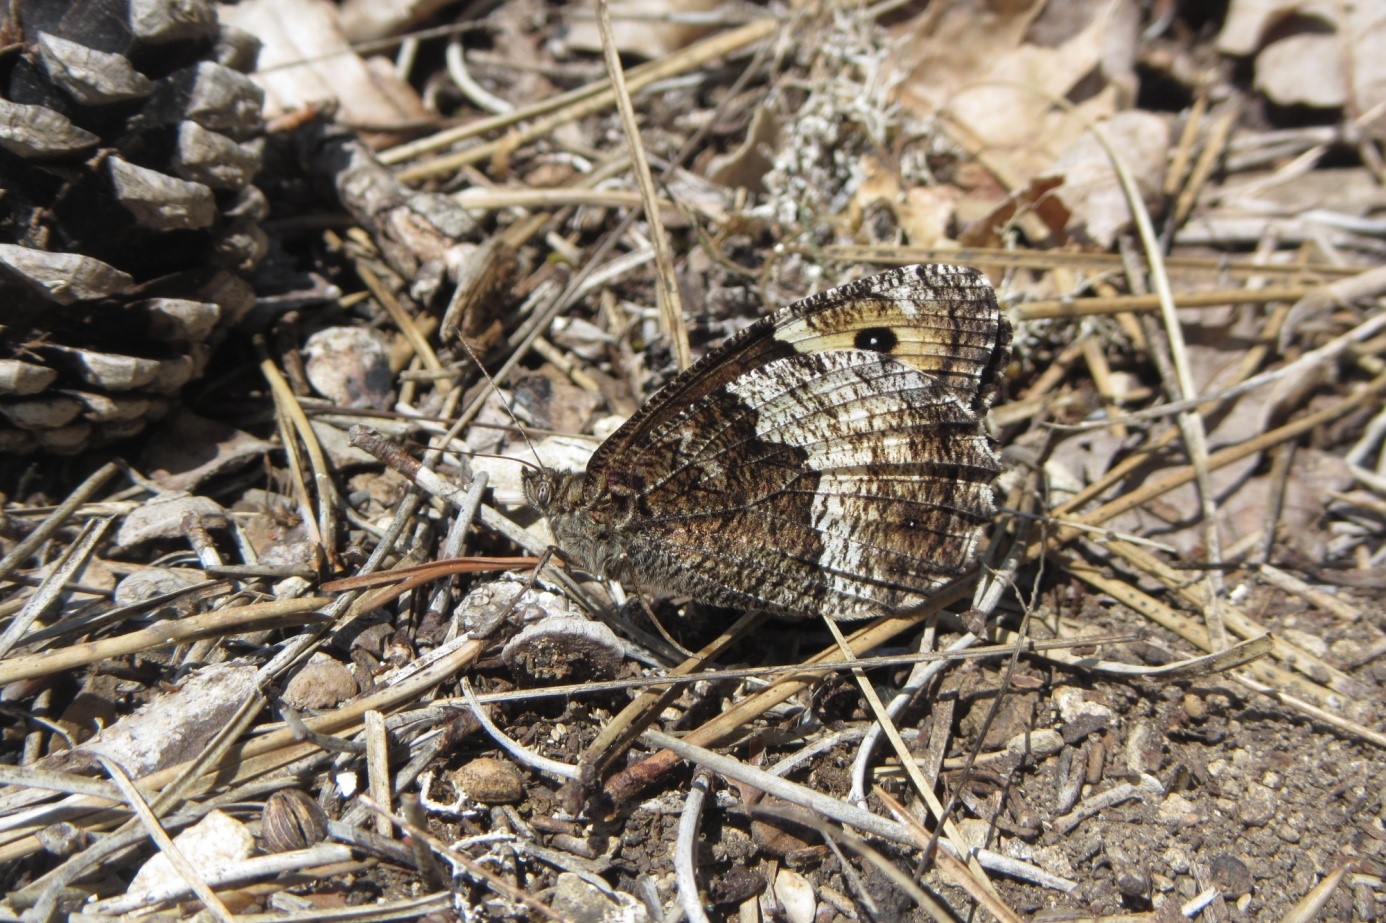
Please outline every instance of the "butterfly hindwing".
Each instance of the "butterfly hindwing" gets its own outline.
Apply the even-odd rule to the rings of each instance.
[[[980,526],[995,513],[990,485],[1000,467],[982,424],[1009,337],[988,282],[975,271],[955,267],[917,266],[898,269],[801,300],[747,328],[672,381],[600,448],[589,464],[577,509],[551,516],[560,545],[617,546],[600,553],[614,576],[643,583],[654,591],[800,616],[824,612],[840,619],[877,615],[912,605],[971,563]]]

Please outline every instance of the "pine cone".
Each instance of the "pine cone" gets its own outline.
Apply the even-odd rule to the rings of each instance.
[[[246,275],[264,253],[265,198],[252,182],[262,157],[262,93],[243,72],[253,67],[259,41],[219,26],[212,4],[203,0],[10,0],[3,24],[5,53],[0,56],[0,452],[72,452],[133,434],[164,413],[182,385],[201,374],[216,340],[255,303]]]

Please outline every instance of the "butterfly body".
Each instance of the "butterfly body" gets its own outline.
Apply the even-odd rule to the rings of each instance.
[[[806,618],[822,613],[844,620],[882,615],[915,605],[972,563],[982,526],[995,514],[991,483],[1000,470],[994,444],[982,426],[1009,343],[1009,329],[986,279],[973,270],[948,266],[911,266],[874,276],[796,302],[737,333],[663,388],[599,448],[583,473],[525,472],[525,491],[532,504],[548,517],[558,549],[583,569],[662,595],[682,595],[713,604]]]

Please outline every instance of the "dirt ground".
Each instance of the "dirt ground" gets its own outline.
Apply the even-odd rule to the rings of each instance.
[[[236,268],[247,309],[186,347],[198,374],[116,430],[94,420],[98,386],[67,377],[98,359],[141,359],[142,338],[109,333],[162,283],[134,272],[134,288],[0,321],[0,839],[1,919],[184,919],[213,904],[225,918],[543,920],[1386,920],[1386,369],[1386,7],[1294,0],[731,4],[658,0],[613,5],[611,45],[625,88],[611,96],[597,7],[539,1],[402,6],[249,0],[221,10],[222,21],[260,38],[262,211],[221,205],[257,252]],[[979,566],[921,610],[837,625],[867,665],[857,677],[824,620],[769,618],[541,563],[553,537],[522,491],[521,469],[582,470],[597,445],[683,368],[759,316],[850,280],[913,263],[962,263],[986,274],[1013,334],[986,425],[1003,461]],[[24,206],[10,200],[2,281],[35,297]],[[111,54],[152,74],[184,64],[137,42]],[[104,128],[124,143],[159,110],[132,106]],[[101,159],[42,169],[84,190]],[[970,650],[936,669],[924,663],[972,631]],[[155,815],[194,871],[172,872]],[[12,62],[3,85],[18,100],[31,64]],[[878,695],[910,764],[879,728]],[[16,47],[40,61],[33,17]],[[617,98],[640,131],[633,150]],[[20,379],[46,361],[57,378]],[[53,230],[51,252],[78,238]],[[96,41],[70,19],[68,38]]]

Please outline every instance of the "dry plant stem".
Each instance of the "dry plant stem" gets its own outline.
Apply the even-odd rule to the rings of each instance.
[[[1282,701],[1298,703],[1294,707],[1340,730],[1381,747],[1386,747],[1386,736],[1324,709],[1323,705],[1308,700],[1316,698],[1331,704],[1334,698],[1300,677],[1273,664],[1259,661],[1248,665],[1246,675],[1237,674],[1235,678],[1258,691],[1267,692]],[[1068,556],[1056,555],[1056,562],[1081,579],[1156,622],[1206,648],[1211,647],[1205,634],[1200,633],[1198,626],[1152,598],[1140,593],[1118,580],[1113,579],[1079,559]],[[1290,697],[1280,690],[1291,689],[1307,693],[1307,698]]]
[[[686,738],[677,738],[659,731],[648,730],[641,736],[652,744],[678,753],[680,757],[726,777],[753,786],[773,796],[869,834],[912,846],[919,845],[904,825],[825,795],[811,788],[778,777],[734,759],[690,743]],[[1007,873],[1055,890],[1071,891],[1077,884],[1024,863],[1018,863],[985,849],[973,849],[968,852],[976,858],[982,867],[991,870],[1003,867]],[[953,845],[945,840],[942,847],[951,853]]]
[[[656,284],[657,301],[665,334],[670,338],[677,366],[681,370],[691,365],[691,354],[681,301],[678,295],[670,245],[661,218],[658,197],[640,136],[638,123],[620,62],[611,26],[609,0],[597,0],[597,24],[601,35],[603,55],[626,137],[650,232],[657,265]]]
[[[603,81],[501,116],[479,120],[440,140],[439,136],[386,152],[380,159],[387,164],[397,164],[420,153],[422,143],[444,147],[462,139],[518,124],[537,115],[552,114],[509,132],[497,141],[482,143],[419,165],[398,171],[396,175],[401,182],[411,182],[451,173],[462,167],[486,161],[522,145],[546,136],[559,127],[605,109],[613,104],[616,95]],[[780,27],[777,19],[765,18],[697,42],[662,60],[651,62],[634,69],[627,77],[629,92],[636,92],[657,81],[693,70],[771,36]]]
[[[1108,157],[1122,189],[1140,238],[1149,270],[1149,276],[1158,297],[1161,317],[1177,378],[1176,400],[1190,400],[1197,393],[1168,277],[1163,262],[1163,252],[1136,181],[1100,126],[1091,123],[1089,129]],[[1205,553],[1210,561],[1222,560],[1220,537],[1217,530],[1216,501],[1207,466],[1208,450],[1206,432],[1202,418],[1196,411],[1180,413],[1178,420],[1194,473],[1203,517]],[[1219,573],[1210,569],[1206,574],[1207,604],[1204,609],[1212,639],[1222,649],[1229,643],[1220,616],[1221,582]]]
[[[488,487],[489,475],[483,471],[474,473],[471,483],[463,497],[440,550],[442,558],[456,558],[463,555],[469,530],[476,519],[485,492]],[[449,576],[434,590],[429,603],[429,610],[443,616],[449,600],[449,591],[455,583],[454,576]]]
[[[953,881],[965,890],[979,904],[1003,923],[1021,923],[1021,919],[1001,901],[987,880],[974,877],[972,869],[946,850],[936,855],[941,870]],[[934,837],[900,802],[888,793],[877,787],[875,793],[885,806],[913,836],[918,847],[926,850],[934,841]]]
[[[567,206],[585,206],[597,208],[622,209],[639,207],[645,203],[640,193],[621,190],[587,188],[583,186],[529,189],[486,189],[474,187],[453,194],[455,202],[467,209],[485,211],[501,211],[514,208],[532,208],[551,209]],[[661,213],[680,214],[678,204],[665,199],[660,199],[656,202]]]
[[[913,669],[897,695],[886,709],[887,716],[893,718],[912,702],[916,701],[922,689],[949,664],[950,659],[934,659],[919,663]],[[871,757],[880,734],[884,732],[884,725],[874,725],[866,734],[852,766],[852,780],[849,798],[853,803],[864,804],[866,793],[866,782],[871,766]],[[950,643],[944,652],[948,654],[959,653],[977,643],[981,639],[969,632]]]
[[[835,643],[804,661],[802,673],[780,679],[767,689],[732,705],[729,709],[688,734],[684,739],[691,744],[708,747],[721,743],[764,712],[822,680],[828,674],[817,665],[836,660],[841,652]],[[966,588],[961,580],[942,588],[918,612],[879,619],[852,635],[848,640],[854,656],[858,656],[887,642],[964,598]],[[613,776],[604,788],[617,804],[627,802],[676,763],[678,758],[666,749]]]
[[[277,411],[285,420],[289,421],[307,453],[312,468],[318,507],[316,517],[311,514],[312,507],[299,473],[296,478],[296,485],[304,489],[305,521],[315,527],[318,534],[312,537],[326,553],[329,561],[335,566],[337,559],[335,547],[337,495],[331,469],[306,415],[289,386],[265,351],[261,340],[257,345],[261,354],[261,371],[271,389]],[[286,450],[295,444],[286,430],[284,434]],[[291,450],[290,457],[291,461],[297,457]]]
[[[81,774],[40,768],[31,765],[17,766],[0,763],[0,786],[14,786],[30,790],[22,804],[17,802],[10,796],[5,796],[6,814],[27,804],[31,804],[46,798],[41,792],[48,791],[70,794],[80,794],[103,798],[112,803],[121,803],[120,793],[111,785]]]
[[[224,923],[233,923],[234,917],[202,878],[198,872],[168,835],[150,809],[143,796],[117,762],[97,753],[98,758],[122,793],[129,806],[144,825],[150,837],[184,880],[196,894],[206,910]]]
[[[1241,642],[1225,650],[1181,660],[1155,667],[1139,666],[1119,661],[1097,660],[1090,656],[1079,656],[1059,651],[1049,652],[1044,658],[1056,664],[1094,675],[1105,675],[1124,680],[1136,677],[1150,678],[1165,682],[1195,680],[1217,673],[1228,672],[1255,662],[1269,655],[1273,646],[1271,636],[1263,635]],[[994,631],[1002,637],[1024,639],[1017,633],[998,628]]]
[[[1093,331],[1081,337],[1080,343],[1084,359],[1095,387],[1107,409],[1107,415],[1113,419],[1110,427],[1113,437],[1119,442],[1124,442],[1128,434],[1127,428],[1117,416],[1116,411],[1119,406],[1119,396],[1113,382],[1111,370],[1101,343]]]
[[[1072,341],[1065,345],[1058,355],[1041,371],[1034,381],[1019,398],[1023,401],[1035,401],[1048,395],[1063,381],[1078,358],[1083,355],[1083,341]]]
[[[1201,192],[1226,149],[1232,131],[1235,126],[1239,113],[1237,107],[1229,107],[1214,124],[1208,136],[1186,184],[1180,194],[1175,206],[1173,217],[1168,226],[1172,229],[1182,225],[1192,211]]]
[[[1171,157],[1162,191],[1166,200],[1176,195],[1184,180],[1193,149],[1197,141],[1199,130],[1208,108],[1209,97],[1206,91],[1200,91],[1192,102],[1184,122],[1179,140]]]
[[[410,844],[414,866],[420,873],[424,887],[432,892],[446,888],[449,883],[448,878],[433,852],[423,843],[410,837]],[[427,830],[427,816],[417,795],[411,793],[401,797],[401,816],[410,824]],[[384,815],[377,815],[378,819]]]
[[[1289,593],[1300,597],[1314,606],[1347,621],[1359,621],[1363,616],[1363,612],[1322,590],[1305,582],[1283,570],[1267,563],[1259,563],[1256,569],[1257,575],[1267,583]]]
[[[368,788],[371,797],[376,803],[388,806],[392,801],[387,737],[384,716],[379,710],[368,710],[363,717],[363,735],[365,739]],[[393,831],[388,817],[376,814],[376,834],[387,838]]]
[[[310,848],[252,858],[215,869],[205,878],[208,886],[225,887],[254,881],[263,878],[275,878],[327,865],[346,862],[352,860],[352,850],[349,846],[333,844],[320,844]],[[84,912],[95,916],[114,916],[152,908],[157,905],[185,899],[193,892],[189,886],[167,885],[160,888],[118,896],[89,904],[84,908]],[[245,920],[244,915],[233,918],[239,923]]]
[[[1140,784],[1120,783],[1081,801],[1072,810],[1054,819],[1051,828],[1061,835],[1067,835],[1084,820],[1127,801],[1141,798],[1145,793],[1157,798],[1164,796],[1164,789],[1157,780],[1149,776],[1143,776]]]
[[[578,767],[552,760],[526,748],[495,725],[477,698],[468,680],[464,677],[461,681],[461,689],[472,714],[482,729],[506,752],[518,762],[529,767],[561,779],[572,780],[578,777]]]
[[[0,662],[0,685],[20,680],[51,675],[104,660],[126,656],[171,644],[214,635],[230,634],[262,628],[308,624],[321,621],[318,611],[333,601],[324,597],[302,598],[236,606],[176,621],[166,621],[137,631]]]
[[[435,373],[448,371],[441,362],[412,317],[405,312],[399,301],[366,264],[364,260],[358,259],[355,263],[355,270],[377,301],[384,309],[428,370]]]
[[[292,426],[287,411],[271,388],[276,410],[275,423],[283,449],[291,487],[300,517],[310,538],[310,544],[316,547],[323,547],[320,522],[315,512],[304,475],[304,463],[299,442],[294,437]]]
[[[708,919],[704,910],[698,886],[696,863],[696,845],[703,805],[709,789],[710,773],[701,770],[694,777],[688,789],[683,810],[680,815],[675,844],[674,864],[679,904],[690,923],[707,923]]]
[[[1341,695],[1350,698],[1359,698],[1367,692],[1362,684],[1318,657],[1277,637],[1274,641],[1272,650],[1276,659],[1316,681],[1314,698],[1325,703],[1331,698],[1327,690],[1317,684],[1323,684]],[[1186,575],[1169,566],[1150,553],[1128,542],[1116,540],[1102,542],[1102,548],[1118,556],[1149,577],[1159,582],[1196,609],[1203,605],[1202,597],[1191,586]],[[1228,628],[1239,637],[1247,639],[1267,634],[1266,630],[1238,607],[1225,603],[1223,614]],[[1194,643],[1205,650],[1213,650],[1205,639]]]
[[[475,880],[488,886],[499,895],[526,907],[543,917],[561,923],[566,922],[549,907],[493,873],[461,852],[443,842],[423,828],[414,825],[403,818],[384,811],[368,798],[361,798],[362,803],[374,811],[384,814],[412,838],[424,843],[438,855],[464,871]]]
[[[37,527],[13,547],[0,562],[0,581],[6,580],[50,537],[62,527],[75,511],[85,504],[121,469],[116,463],[112,462],[104,465],[85,480]]]
[[[26,633],[36,620],[44,615],[63,593],[67,584],[88,561],[113,521],[113,517],[87,521],[77,541],[65,549],[58,562],[38,589],[0,635],[0,665],[13,648],[22,642]]]
[[[202,792],[213,788],[247,783],[251,780],[261,778],[320,751],[315,745],[299,742],[290,728],[282,728],[238,744],[216,770],[192,772],[198,761],[186,762],[151,773],[140,780],[147,790],[157,790],[176,784],[185,785],[190,792]],[[307,718],[304,723],[318,733],[348,733],[359,729],[365,712],[374,709],[388,712],[418,697],[471,664],[484,648],[484,643],[467,641],[438,649],[440,656],[428,660],[418,671],[383,689],[331,712]],[[0,852],[0,863],[22,858],[41,848],[36,838],[29,836],[25,840],[11,844]],[[83,800],[73,806],[101,808],[105,800]]]
[[[959,856],[968,856],[968,843],[961,830],[938,799],[931,784],[926,780],[869,679],[860,668],[853,668],[852,675],[862,692],[875,721],[893,748],[902,768],[914,787],[916,792],[928,807],[931,814],[942,826],[945,834]],[[824,622],[845,657],[850,660],[853,653],[836,622],[827,617]],[[969,857],[967,861],[979,885],[999,901],[999,897],[980,866],[974,866],[975,860]]]
[[[1279,923],[1307,923],[1327,919],[1323,914],[1329,900],[1342,884],[1343,880],[1352,869],[1351,865],[1340,865],[1331,871],[1308,892]]]
[[[454,36],[447,44],[445,54],[448,75],[467,99],[480,108],[493,114],[504,114],[514,111],[514,106],[507,101],[492,94],[474,80],[467,70],[464,47],[458,37]]]
[[[600,729],[599,734],[584,751],[579,761],[580,778],[589,782],[594,780],[626,750],[665,706],[677,696],[682,688],[681,684],[671,684],[662,688],[651,688],[640,694]],[[766,617],[763,613],[747,613],[692,656],[668,672],[667,677],[682,677],[698,675],[706,665],[764,621]]]
[[[1282,426],[1240,444],[1220,450],[1209,456],[1207,469],[1211,471],[1264,451],[1270,447],[1305,434],[1315,428],[1338,418],[1386,392],[1386,372],[1359,388],[1356,392],[1317,411],[1306,414]],[[1025,560],[1034,560],[1048,547],[1059,547],[1078,536],[1082,527],[1098,526],[1112,518],[1143,505],[1151,500],[1192,480],[1195,473],[1187,466],[1155,479],[1089,512],[1072,517],[1074,525],[1062,525],[1045,538],[1032,543],[1026,548]],[[1074,508],[1075,501],[1069,501],[1055,511]],[[1085,489],[1083,503],[1094,496]]]
[[[879,871],[885,878],[913,900],[936,923],[953,923],[958,917],[917,884],[909,872],[899,868],[863,839],[845,831],[825,829],[825,842],[833,851],[845,876],[851,883],[858,899],[869,914],[869,919],[881,919],[883,916],[858,872],[842,853],[839,844],[851,850]],[[953,862],[959,868],[967,868],[950,857],[944,861]]]
[[[1279,524],[1283,513],[1286,494],[1296,452],[1296,443],[1291,442],[1278,446],[1269,453],[1271,466],[1267,480],[1269,487],[1269,499],[1262,514],[1261,531],[1263,535],[1261,546],[1257,555],[1261,561],[1272,557]]]
[[[1299,712],[1314,720],[1336,729],[1349,736],[1355,737],[1382,749],[1386,749],[1386,734],[1345,718],[1314,703],[1291,695],[1278,688],[1262,684],[1245,674],[1234,674],[1233,679],[1250,690],[1263,695],[1288,708]]]
[[[811,251],[787,246],[786,251],[826,260],[879,263],[885,265],[902,265],[919,262],[957,262],[980,267],[1019,268],[1049,271],[1061,266],[1076,269],[1088,269],[1098,272],[1116,272],[1124,268],[1120,254],[1092,252],[1076,252],[979,247],[924,247],[856,245],[834,245]],[[1300,264],[1264,264],[1252,261],[1217,258],[1167,256],[1165,262],[1166,268],[1193,271],[1204,271],[1233,276],[1260,275],[1281,275],[1334,277],[1355,275],[1361,271],[1358,267],[1318,264],[1311,266]]]
[[[1123,295],[1119,296],[1038,300],[1018,306],[1012,311],[1020,320],[1069,319],[1087,316],[1120,314],[1124,312],[1141,313],[1157,312],[1161,310],[1159,295]],[[1221,308],[1229,305],[1254,304],[1281,301],[1293,301],[1312,296],[1324,289],[1324,285],[1297,285],[1250,289],[1229,289],[1213,291],[1183,293],[1173,297],[1176,309]]]

